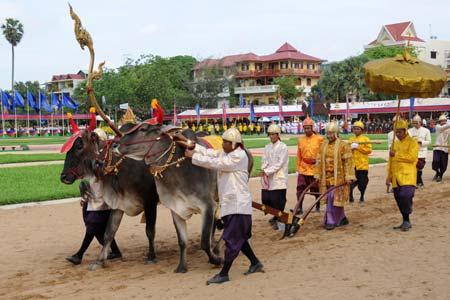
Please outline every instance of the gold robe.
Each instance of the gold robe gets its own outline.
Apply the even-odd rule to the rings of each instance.
[[[402,141],[396,140],[394,144],[395,156],[390,158],[392,163],[388,169],[388,177],[391,178],[392,185],[394,188],[400,186],[409,185],[416,186],[417,171],[416,166],[418,158],[419,145],[415,139],[408,135]]]
[[[327,140],[321,147],[319,153],[319,161],[315,167],[315,173],[314,177],[319,180],[319,189],[322,194],[327,190],[327,186],[333,186],[342,184],[351,180],[356,180],[355,171],[350,144],[337,138],[334,142],[330,143]],[[349,193],[350,189],[349,185],[344,185],[343,187],[337,188],[334,192],[334,206],[343,207],[349,202]],[[322,201],[326,203],[326,196]]]
[[[372,145],[370,144],[360,144],[358,147],[353,150],[352,149],[353,160],[357,171],[358,170],[368,170],[369,166],[369,160],[368,155],[372,153]],[[370,142],[370,139],[368,137],[361,134],[362,135],[351,137],[348,141],[350,144],[354,142],[357,143],[366,142]]]

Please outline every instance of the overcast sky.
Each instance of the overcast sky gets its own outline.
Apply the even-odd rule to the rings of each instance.
[[[194,0],[163,1],[111,0],[107,1],[87,0],[71,0],[71,4],[94,39],[96,54],[96,64],[101,60],[106,60],[109,68],[121,66],[127,57],[136,58],[141,54],[152,54],[167,57],[178,55],[191,55],[199,59],[251,52],[260,55],[270,54],[287,41],[301,52],[330,61],[340,60],[361,53],[364,45],[375,39],[382,25],[407,21],[413,21],[419,37],[428,40],[431,33],[442,40],[450,40],[450,0],[368,0],[317,0],[313,1],[291,0],[224,0],[220,1]],[[25,33],[21,42],[15,49],[15,81],[37,80],[42,83],[50,80],[53,74],[75,73],[81,69],[87,69],[89,58],[88,52],[81,50],[74,38],[73,27],[66,0],[0,0],[0,24],[8,17],[19,19],[23,23]],[[1,33],[0,40],[0,88],[11,89],[11,47]]]

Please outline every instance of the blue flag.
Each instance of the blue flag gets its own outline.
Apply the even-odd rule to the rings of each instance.
[[[6,109],[11,109],[12,105],[12,97],[7,93],[3,91],[1,92],[2,104],[5,108]]]
[[[52,109],[47,100],[45,95],[40,91],[39,90],[40,106],[40,107],[44,109],[49,112],[52,112]]]
[[[14,91],[13,106],[13,110],[17,106],[21,107],[23,110],[25,106],[23,97],[22,96],[18,91]]]
[[[239,99],[239,105],[240,107],[244,107],[245,105],[244,98],[242,94],[240,94]]]
[[[63,99],[62,101],[63,105],[69,108],[76,110],[78,110],[78,103],[72,98],[67,94],[64,94],[63,92]]]
[[[416,98],[412,97],[410,99],[410,118],[413,118],[414,117],[413,113],[414,115],[414,105],[415,99]]]
[[[311,97],[310,104],[310,117],[313,118],[314,114],[314,99],[315,98]]]
[[[197,117],[200,117],[200,106],[197,102],[195,109]]]
[[[60,102],[58,96],[56,94],[52,93],[51,96],[51,104],[52,106],[56,106],[58,110],[61,109],[62,105],[62,104],[61,100]]]
[[[28,106],[36,110],[36,112],[39,112],[40,110],[39,105],[34,96],[30,91],[27,91],[27,94]]]
[[[251,122],[255,122],[255,114],[253,102],[250,105],[250,120]]]

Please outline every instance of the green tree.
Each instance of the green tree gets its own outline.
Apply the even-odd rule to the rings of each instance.
[[[406,51],[404,46],[386,46],[382,44],[377,44],[375,47],[366,49],[364,53],[362,54],[364,55],[370,60],[379,59],[383,58],[394,57],[398,54],[402,54]],[[410,50],[410,54],[414,57],[417,57],[417,52],[415,48],[414,47],[410,47],[409,52]]]
[[[304,91],[298,89],[295,84],[296,78],[295,76],[283,76],[276,78],[274,81],[275,84],[279,85],[280,94],[282,98],[288,100],[289,104],[293,103],[301,94]]]
[[[23,26],[20,21],[15,19],[9,18],[7,18],[5,24],[2,25],[1,28],[6,39],[11,45],[12,53],[12,79],[11,88],[14,89],[14,49],[20,42],[23,36],[24,32]]]
[[[208,108],[217,107],[218,94],[222,93],[226,87],[229,89],[233,82],[224,76],[224,68],[219,65],[210,67],[206,67],[202,69],[202,77],[196,81],[191,84],[191,91],[195,98],[200,100],[200,106]],[[234,94],[234,88],[232,92],[230,89],[230,97],[236,97]],[[237,103],[237,100],[233,98],[233,102]]]

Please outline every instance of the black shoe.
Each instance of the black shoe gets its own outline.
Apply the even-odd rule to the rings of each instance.
[[[417,186],[416,184],[415,189],[419,189],[418,184]]]
[[[337,225],[330,224],[326,224],[325,227],[326,230],[334,230],[336,226]]]
[[[359,203],[364,203],[365,201],[364,197],[362,197],[359,199]]]
[[[271,218],[268,220],[268,222],[271,226],[272,225],[275,223],[276,223],[276,217],[275,216]]]
[[[259,262],[255,264],[250,266],[247,272],[244,273],[244,275],[248,275],[258,272],[263,272],[263,269],[264,267],[262,263],[258,261]]]
[[[299,208],[299,210],[298,208],[296,214],[298,215],[302,215],[303,213],[303,209]]]
[[[315,211],[316,213],[320,213],[320,207],[316,207]]]
[[[278,221],[274,221],[276,222],[271,225],[272,229],[277,230],[279,229],[277,222]]]
[[[436,182],[441,182],[442,181],[442,177],[440,176],[439,175],[436,179]]]
[[[401,225],[393,227],[394,230],[398,230],[407,231],[412,228],[412,226],[410,222],[408,221],[404,221]]]
[[[349,224],[349,221],[347,217],[344,217],[340,222],[338,226],[344,226]]]
[[[227,275],[221,276],[223,275],[217,274],[215,276],[210,279],[206,282],[207,285],[214,284],[221,284],[221,283],[229,281],[229,276]]]
[[[67,257],[66,256],[66,260],[70,262],[74,265],[78,265],[81,264],[82,260],[82,258],[81,258],[75,254],[76,255],[74,255]]]
[[[436,173],[433,178],[433,179],[431,180],[436,181],[439,176],[439,175],[440,174]]]
[[[350,196],[349,202],[352,203],[354,202],[354,197],[352,196]]]
[[[112,252],[108,254],[107,259],[110,260],[115,259],[123,257],[122,256],[120,252],[116,253],[114,252]]]
[[[416,184],[418,185],[416,186],[420,187],[424,186],[423,182],[420,182]]]

